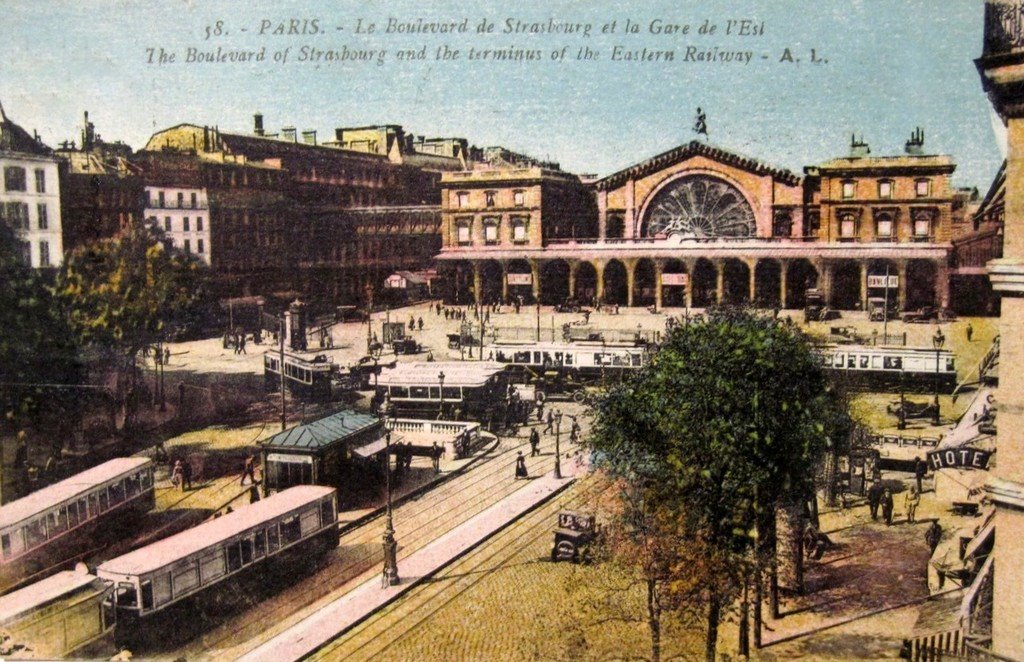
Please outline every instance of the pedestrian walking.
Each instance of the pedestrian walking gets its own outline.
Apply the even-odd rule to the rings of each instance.
[[[165,348],[164,353],[164,365],[168,365],[169,363],[170,356],[171,354],[169,348]]]
[[[249,503],[252,504],[257,502],[261,499],[260,494],[258,487],[258,483],[254,482],[250,487],[249,494]]]
[[[907,523],[914,523],[916,510],[920,502],[920,495],[916,488],[912,486],[905,497],[905,506],[907,514]]]
[[[882,514],[887,526],[891,526],[892,523],[894,504],[892,493],[890,489],[886,488],[883,494],[881,504]]]
[[[240,486],[246,484],[244,483],[247,476],[252,484],[256,482],[254,471],[255,471],[255,457],[251,452],[247,457],[244,463],[243,472],[240,482]]]
[[[440,473],[440,458],[444,451],[444,449],[438,446],[437,442],[435,440],[432,444],[431,455],[433,467],[435,474]]]
[[[529,441],[531,448],[531,457],[539,455],[540,436],[536,428],[532,428],[530,435],[530,439]]]
[[[172,485],[181,487],[184,492],[183,469],[181,459],[176,460],[171,475],[171,479]]]
[[[942,534],[942,528],[936,519],[932,523],[925,533],[925,538],[926,542],[929,546],[931,552],[933,553],[941,540]]]
[[[520,478],[528,478],[528,474],[526,466],[525,459],[521,451],[517,455],[515,471],[515,479],[517,480]]]
[[[546,426],[542,432],[546,434],[554,431],[554,421],[555,419],[553,411],[549,410],[547,414],[546,422]]]
[[[578,438],[581,433],[581,427],[575,415],[570,417],[572,422],[571,429],[571,434],[574,438]]]
[[[241,354],[247,354],[246,347],[246,335],[244,334],[240,334],[239,343],[239,349]]]
[[[182,464],[182,491],[191,490],[192,488],[192,478],[193,470],[190,462],[186,459]]]
[[[918,494],[923,493],[922,482],[927,472],[927,464],[919,455],[915,460],[914,468],[915,472],[916,485]]]
[[[883,490],[881,483],[875,482],[868,490],[867,497],[872,521],[877,521],[878,512],[879,506],[882,500]]]
[[[969,321],[965,330],[967,342],[972,342],[973,332],[973,326]]]
[[[22,469],[26,469],[28,462],[27,445],[24,439],[22,439],[19,444],[15,453],[14,464],[15,468]]]
[[[424,322],[422,317],[419,317],[417,321],[418,331],[422,331],[424,327]]]
[[[412,316],[410,316],[409,324],[408,324],[410,332],[415,330],[415,318]]]

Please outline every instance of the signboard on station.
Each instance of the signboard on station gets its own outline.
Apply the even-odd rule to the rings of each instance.
[[[899,275],[867,275],[867,288],[881,288],[894,289],[899,287]]]
[[[524,285],[528,286],[533,284],[532,274],[526,274],[508,273],[506,277],[508,285]]]
[[[987,451],[970,448],[957,448],[945,450],[932,451],[927,454],[929,466],[934,470],[947,468],[988,470],[989,463],[992,453]]]
[[[684,273],[662,273],[661,280],[663,286],[688,286],[688,274]]]

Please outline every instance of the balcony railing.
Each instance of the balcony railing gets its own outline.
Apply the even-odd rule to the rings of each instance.
[[[987,0],[985,10],[985,19],[983,55],[988,56],[1007,53],[1017,50],[1024,49],[1024,0]]]

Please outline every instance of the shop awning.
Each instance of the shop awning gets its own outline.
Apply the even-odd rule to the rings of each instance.
[[[372,442],[363,446],[352,449],[352,452],[362,457],[370,457],[384,450],[387,444],[386,438],[380,438]]]

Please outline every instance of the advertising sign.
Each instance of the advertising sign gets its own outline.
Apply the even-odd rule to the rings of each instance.
[[[946,468],[971,469],[987,470],[992,453],[987,451],[970,448],[958,448],[945,450],[933,451],[927,454],[929,466],[934,470]]]
[[[532,285],[532,274],[519,274],[509,273],[507,276],[507,283],[510,285]]]

